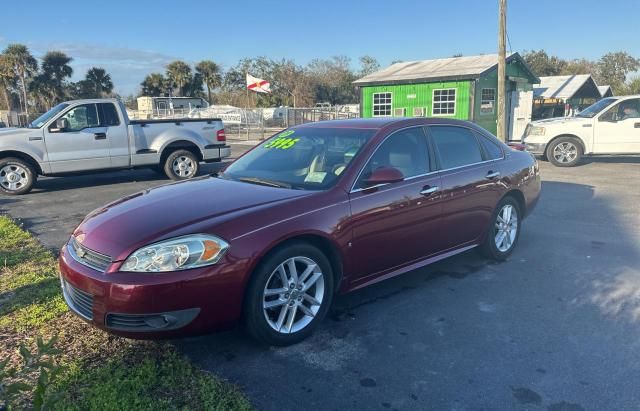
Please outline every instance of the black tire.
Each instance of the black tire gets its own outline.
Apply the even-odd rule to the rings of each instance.
[[[572,167],[579,163],[583,155],[583,151],[581,143],[576,138],[570,137],[561,137],[552,141],[548,146],[545,154],[547,158],[554,166],[563,167]]]
[[[0,192],[9,195],[21,195],[30,192],[37,179],[37,174],[31,165],[22,159],[9,157],[9,158],[0,159]]]
[[[325,316],[331,304],[334,292],[334,278],[330,263],[325,255],[317,248],[304,242],[295,242],[286,245],[269,254],[259,265],[254,272],[247,288],[243,315],[246,328],[250,335],[260,342],[268,345],[285,346],[297,343],[309,337]],[[287,303],[279,305],[266,313],[263,308],[266,287],[270,284],[276,284],[276,288],[281,285],[279,274],[275,272],[278,266],[295,257],[302,257],[312,260],[321,270],[323,282],[323,295],[319,308],[313,317],[308,316],[297,307],[306,302],[312,309],[314,305],[302,299],[293,312],[294,318],[294,325],[312,319],[304,327],[291,333],[286,332],[286,323],[282,332],[277,331],[267,320],[267,316],[274,316],[272,321],[277,328],[276,317],[280,317],[286,308],[284,318],[288,318],[294,308]],[[269,297],[279,301],[292,301],[288,298],[296,299],[294,294],[286,294]],[[320,279],[309,289],[317,293]]]
[[[512,196],[505,196],[498,204],[495,209],[491,219],[490,225],[485,238],[480,248],[481,252],[487,257],[494,260],[503,261],[508,258],[516,247],[519,239],[522,225],[522,218],[523,214],[517,201]],[[505,206],[511,206],[517,217],[516,222],[515,238],[511,237],[510,245],[507,250],[499,248],[497,243],[499,230],[501,230],[496,226],[501,223],[498,218],[501,214]]]
[[[190,151],[181,149],[179,149],[170,153],[166,158],[162,167],[163,167],[164,173],[172,180],[176,181],[189,179],[194,177],[198,174],[199,168],[199,161],[196,155]],[[184,175],[174,169],[174,163],[177,161],[190,164],[191,169],[184,169]]]

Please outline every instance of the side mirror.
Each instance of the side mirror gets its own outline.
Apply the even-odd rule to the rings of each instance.
[[[372,175],[364,182],[369,186],[373,186],[382,184],[386,184],[399,182],[404,180],[404,176],[402,172],[396,168],[390,167],[382,167],[373,171]]]
[[[55,127],[50,129],[51,132],[59,132],[63,131],[67,129],[69,125],[68,120],[65,118],[58,118],[55,123]]]

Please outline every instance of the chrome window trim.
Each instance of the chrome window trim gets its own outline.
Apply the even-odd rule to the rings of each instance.
[[[456,125],[444,123],[436,123],[434,124],[414,125],[405,127],[397,130],[385,137],[367,159],[365,165],[366,166],[371,158],[374,156],[377,151],[386,140],[397,132],[412,128],[428,128],[434,126],[446,126],[464,128],[470,131],[475,135],[480,133],[478,131],[465,125]],[[406,178],[402,180],[404,182],[413,179],[427,176],[433,174],[450,171],[481,164],[503,160],[506,158],[506,153],[503,146],[501,147],[502,153],[502,157],[497,159],[485,160],[456,167],[444,169],[440,169],[430,172]],[[359,189],[354,188],[364,170],[363,166],[357,176],[351,187],[349,194],[380,187],[390,184],[387,183]],[[489,138],[484,136],[480,135],[475,138]],[[477,142],[481,151],[482,151],[482,147],[480,147],[481,142]],[[429,136],[425,132],[425,138],[429,138]]]

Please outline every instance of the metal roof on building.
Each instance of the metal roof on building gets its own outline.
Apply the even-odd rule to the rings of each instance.
[[[419,81],[456,80],[472,79],[478,77],[485,72],[490,70],[498,64],[498,54],[488,54],[486,55],[455,57],[440,59],[415,61],[395,63],[384,69],[368,75],[353,82],[354,84],[359,86],[377,84],[406,83]],[[517,58],[522,58],[516,53],[512,53],[507,57],[507,61]]]
[[[540,83],[533,86],[534,92],[534,98],[545,98],[550,99],[554,98],[559,99],[572,99],[584,86],[593,87],[594,91],[593,90],[594,97],[598,98],[601,96],[595,95],[596,90],[599,94],[600,92],[590,74],[581,74],[579,75],[572,75],[554,76],[540,77]]]
[[[613,93],[610,85],[604,85],[602,86],[597,86],[600,93],[603,98],[613,96]]]

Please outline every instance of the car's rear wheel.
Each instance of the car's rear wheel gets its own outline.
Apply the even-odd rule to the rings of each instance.
[[[305,243],[292,243],[271,254],[258,268],[251,279],[247,292],[244,316],[247,329],[252,336],[265,344],[283,346],[294,344],[308,337],[325,316],[331,303],[334,287],[331,265],[324,254],[315,247]]]
[[[177,150],[167,155],[163,168],[165,173],[171,180],[185,180],[196,176],[199,169],[199,161],[195,154],[187,150]]]
[[[481,247],[481,249],[486,256],[493,259],[501,261],[506,259],[514,250],[519,238],[521,226],[521,213],[517,202],[512,196],[508,196],[501,200],[494,212],[487,235]]]
[[[576,165],[581,160],[583,153],[582,146],[575,138],[569,137],[562,137],[553,141],[548,147],[546,152],[546,156],[553,165],[561,167],[568,167]]]
[[[32,188],[37,178],[37,175],[30,164],[18,158],[5,158],[0,160],[0,189],[4,194],[15,195],[27,194]]]

